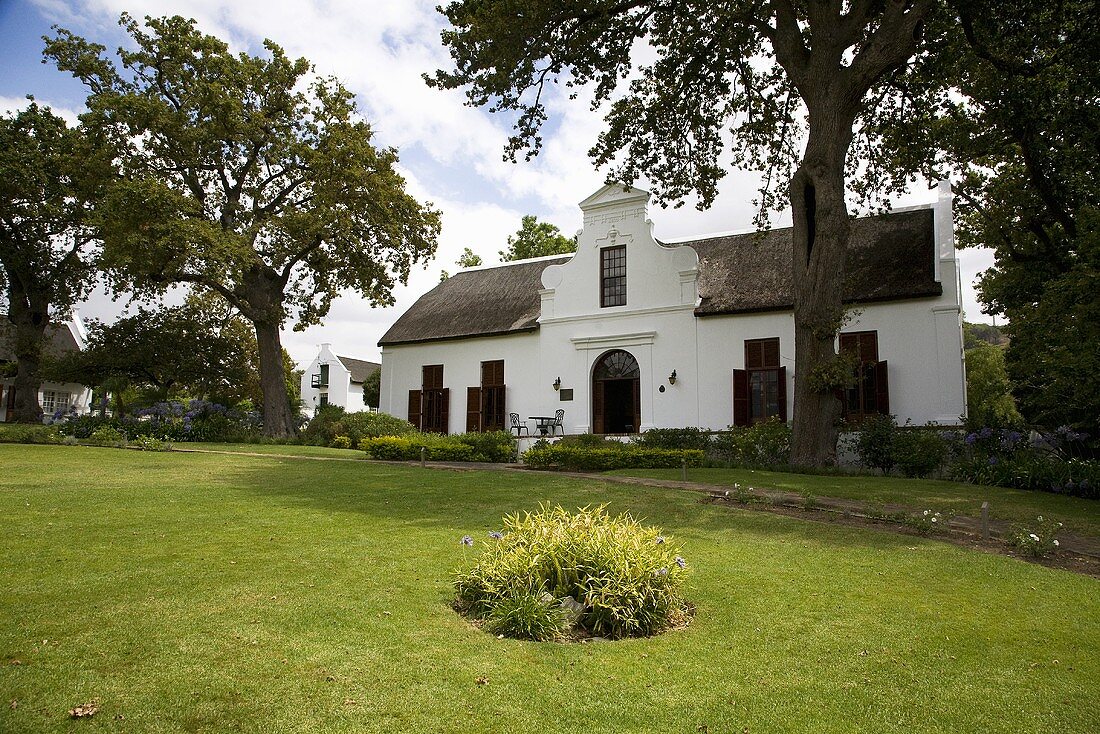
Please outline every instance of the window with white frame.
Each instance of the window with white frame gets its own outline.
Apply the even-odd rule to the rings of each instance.
[[[69,392],[49,391],[43,391],[42,396],[42,409],[44,414],[52,414],[59,410],[64,410],[69,407],[71,396]]]

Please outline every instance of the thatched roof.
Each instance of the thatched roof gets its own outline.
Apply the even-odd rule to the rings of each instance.
[[[338,359],[350,373],[350,381],[354,383],[363,383],[370,374],[380,369],[381,365],[378,363],[337,355]]]
[[[406,311],[379,341],[379,346],[445,339],[506,334],[536,329],[541,307],[541,273],[547,266],[567,262],[573,255],[558,258],[542,259],[460,272],[441,282]]]
[[[566,262],[570,256],[460,272],[437,285],[405,312],[380,340],[380,346],[512,333],[537,329],[541,305],[541,273],[547,266]],[[922,209],[852,220],[844,300],[850,304],[935,296],[943,292],[933,273],[936,253],[933,210]],[[792,230],[787,228],[764,232],[724,236],[678,243],[673,246],[693,248],[699,256],[699,304],[694,313],[699,316],[793,309],[793,290],[791,282]]]
[[[46,354],[53,357],[59,357],[67,353],[79,350],[79,346],[66,322],[50,324],[47,328],[47,343],[45,349]],[[16,361],[14,350],[14,327],[7,318],[6,314],[0,314],[0,362]]]
[[[936,256],[933,212],[930,208],[852,220],[844,298],[847,303],[862,303],[941,295],[943,286],[935,280],[934,261]],[[700,303],[695,312],[699,316],[793,309],[793,289],[791,281],[792,228],[719,237],[681,243],[696,250],[700,259],[699,289]]]

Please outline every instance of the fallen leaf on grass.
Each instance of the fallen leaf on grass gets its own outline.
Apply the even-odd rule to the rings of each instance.
[[[345,699],[344,704],[346,706],[352,706],[357,705],[357,701],[353,699],[347,698],[349,699]]]
[[[16,665],[14,666],[22,665],[24,664],[22,660],[18,659],[12,659],[10,662],[11,665]]]
[[[10,709],[15,710],[18,706],[18,700],[14,699],[13,699],[10,704]]]
[[[90,717],[96,714],[99,711],[98,700],[93,700],[77,706],[69,710],[69,714],[71,718],[81,718]]]
[[[489,679],[484,676],[479,676],[476,680],[476,685],[486,685],[489,683]]]

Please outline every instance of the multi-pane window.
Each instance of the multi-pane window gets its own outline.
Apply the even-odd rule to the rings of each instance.
[[[776,338],[745,340],[745,369],[733,370],[734,425],[745,426],[772,418],[785,422],[787,414],[786,399],[786,368],[780,365],[780,340]]]
[[[887,376],[887,362],[879,359],[877,337],[877,331],[866,331],[839,334],[840,353],[853,356],[856,363],[854,381],[842,393],[844,415],[848,420],[859,421],[872,414],[889,414],[889,396]]]
[[[601,307],[620,306],[626,304],[626,246],[617,246],[600,249],[601,265],[600,294]]]
[[[68,408],[71,396],[68,392],[47,391],[43,391],[42,396],[42,409],[45,414],[52,414],[59,410],[63,410]]]

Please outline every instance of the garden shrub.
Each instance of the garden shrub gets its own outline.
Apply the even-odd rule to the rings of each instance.
[[[538,512],[505,516],[503,533],[493,533],[474,567],[458,574],[455,583],[457,608],[476,618],[489,620],[503,634],[551,625],[554,621],[553,608],[571,611],[577,631],[613,638],[656,634],[682,620],[686,611],[681,589],[687,572],[679,547],[656,527],[643,526],[626,513],[612,518],[603,507],[579,509],[575,514],[543,504]],[[463,544],[473,544],[467,535]]]
[[[516,461],[517,444],[514,437],[507,431],[493,431],[481,433],[467,433],[454,436],[454,439],[470,447],[472,452],[469,460],[481,462],[507,463]]]
[[[110,425],[102,425],[94,431],[89,438],[90,442],[98,445],[122,447],[126,445],[126,436],[116,428]]]
[[[683,428],[656,428],[650,429],[632,439],[633,444],[648,448],[677,449],[692,449],[706,452],[710,448],[712,439],[709,431],[695,427],[685,427]]]
[[[536,468],[548,468],[555,467],[568,470],[603,471],[618,469],[651,468],[680,468],[685,460],[689,466],[700,466],[703,460],[703,452],[699,450],[646,448],[615,442],[618,446],[591,447],[571,445],[560,442],[552,445],[534,446],[523,455],[522,459],[526,465]]]
[[[184,403],[173,401],[156,403],[122,418],[96,415],[73,416],[58,424],[64,433],[82,440],[90,439],[97,430],[106,426],[118,431],[130,440],[145,436],[171,441],[244,442],[255,440],[261,427],[260,415],[254,411],[240,410],[203,400],[196,399]]]
[[[305,444],[333,446],[337,436],[346,436],[354,447],[361,439],[388,436],[402,436],[416,432],[416,428],[409,422],[384,413],[368,411],[349,413],[339,406],[327,405],[318,409],[317,413],[301,432],[301,439]]]
[[[63,442],[57,427],[38,424],[13,424],[0,425],[0,443],[39,444],[55,444]]]
[[[1038,516],[1034,525],[1029,527],[1017,524],[1007,539],[1009,544],[1025,555],[1036,558],[1045,556],[1054,552],[1060,545],[1055,535],[1063,524],[1049,519],[1044,520],[1043,516]]]
[[[898,430],[894,417],[887,415],[875,415],[868,418],[861,423],[857,441],[857,450],[863,465],[867,467],[880,469],[885,476],[896,464],[895,451],[895,442],[897,438]]]
[[[518,588],[495,604],[485,620],[484,630],[493,634],[518,639],[541,641],[560,639],[571,626],[573,616],[555,597],[541,588],[535,589]]]
[[[557,441],[556,445],[588,447],[620,447],[624,446],[623,442],[613,438],[609,438],[602,435],[585,433],[566,436]],[[546,441],[544,439],[540,439],[535,445]]]
[[[424,459],[434,461],[476,461],[473,448],[456,437],[416,432],[405,436],[387,436],[361,439],[358,444],[358,448],[366,453],[371,459],[398,461],[412,461],[421,459],[421,448],[426,449]]]
[[[928,477],[938,472],[945,462],[948,452],[947,441],[939,430],[931,428],[908,428],[896,432],[893,441],[893,458],[899,470],[907,477]]]
[[[774,468],[788,465],[790,460],[791,428],[777,419],[769,419],[747,427],[738,427],[730,426],[727,431],[714,436],[711,446],[711,452],[718,461],[734,466],[749,468]]]
[[[353,442],[351,438],[347,436],[339,435],[333,439],[332,444],[333,448],[349,449],[353,447]]]

